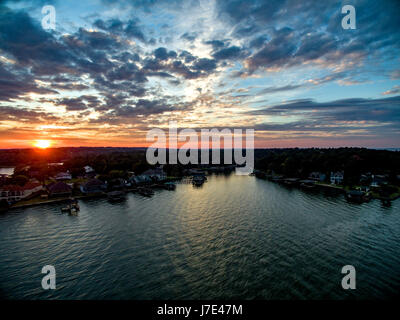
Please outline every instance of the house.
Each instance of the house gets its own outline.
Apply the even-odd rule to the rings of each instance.
[[[141,176],[144,176],[146,180],[147,179],[150,178],[150,181],[162,181],[166,180],[167,177],[165,172],[164,172],[162,168],[156,168],[154,169],[150,169],[142,173]]]
[[[53,183],[47,186],[48,192],[49,190],[49,195],[53,197],[62,196],[67,196],[71,195],[72,191],[72,188],[68,185],[65,183],[60,181],[60,182]]]
[[[55,180],[60,181],[67,180],[71,180],[72,178],[71,174],[67,171],[68,172],[62,172],[58,173],[55,177]]]
[[[342,172],[331,172],[330,179],[331,184],[342,184],[344,179],[344,173]]]
[[[43,190],[43,187],[39,182],[35,181],[29,181],[23,186],[22,187],[17,185],[5,185],[1,187],[0,188],[0,200],[5,200],[10,203],[16,202],[29,197],[33,195],[42,190]]]
[[[149,176],[145,175],[139,175],[137,176],[133,176],[128,180],[132,183],[130,184],[140,184],[150,182],[152,182],[152,180]]]
[[[43,190],[44,190],[44,188],[42,184],[37,181],[29,181],[23,186],[24,198],[31,197],[29,196],[34,195]]]
[[[0,200],[5,200],[9,203],[11,203],[19,201],[24,198],[23,197],[23,189],[21,186],[15,185],[5,185],[1,187],[0,188]]]
[[[372,181],[370,185],[372,187],[379,187],[388,183],[387,178],[385,175],[372,175]]]
[[[125,180],[121,178],[117,178],[109,181],[108,185],[108,189],[115,190],[121,190],[125,188],[126,186],[126,180]]]
[[[85,173],[85,177],[90,178],[94,178],[96,176],[96,172],[95,171],[92,167],[87,165],[83,168]]]
[[[326,175],[322,173],[318,172],[311,172],[308,178],[311,180],[318,181],[322,182],[325,181],[326,177]]]
[[[361,174],[360,179],[360,183],[364,184],[368,184],[372,181],[372,177],[371,173],[368,172],[368,173]]]
[[[95,171],[92,167],[88,166],[85,166],[84,169],[85,173],[87,174],[95,172]]]
[[[370,191],[370,188],[367,186],[361,186],[357,189],[360,189],[358,190],[366,193]]]
[[[86,194],[99,193],[103,192],[107,189],[107,185],[102,181],[98,179],[91,179],[84,184],[80,186],[80,189],[82,193]]]

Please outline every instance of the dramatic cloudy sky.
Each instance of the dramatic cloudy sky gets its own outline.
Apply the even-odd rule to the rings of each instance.
[[[147,129],[166,128],[169,121],[176,121],[180,128],[255,128],[257,147],[359,146],[376,147],[400,147],[400,1],[387,1],[213,0],[142,0],[134,1],[84,0],[0,1],[0,148],[27,147],[36,139],[51,139],[55,146],[144,146]],[[348,3],[356,7],[356,30],[343,30],[341,8]],[[56,10],[56,30],[44,30],[41,25],[43,5],[53,5]]]

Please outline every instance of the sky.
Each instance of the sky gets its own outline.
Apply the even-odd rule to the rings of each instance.
[[[149,0],[127,1],[95,0],[62,0],[8,1],[0,0],[0,148],[30,148],[36,140],[50,140],[54,147],[77,146],[115,146],[140,147],[149,145],[145,138],[148,131],[155,128],[167,129],[172,120],[179,128],[208,129],[254,128],[256,148],[295,147],[334,147],[351,146],[377,148],[400,148],[400,1],[395,1],[226,0]],[[50,4],[56,9],[55,30],[42,28],[42,7]],[[343,29],[342,20],[346,15],[341,12],[343,5],[353,5],[356,13],[356,29]]]

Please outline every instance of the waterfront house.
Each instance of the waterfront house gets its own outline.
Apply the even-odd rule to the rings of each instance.
[[[24,198],[27,198],[37,194],[43,190],[44,190],[44,188],[42,184],[37,181],[29,181],[23,186]]]
[[[89,167],[88,165],[83,168],[85,173],[85,177],[90,178],[94,178],[96,174],[95,170],[90,166]]]
[[[23,199],[23,189],[21,186],[15,185],[5,185],[1,187],[0,188],[0,200],[5,200],[9,203],[11,203],[19,201],[19,200]]]
[[[163,170],[162,168],[156,168],[154,169],[150,169],[142,173],[141,176],[146,177],[145,179],[150,178],[150,181],[163,181],[167,179],[166,174]]]
[[[87,174],[95,172],[95,171],[92,167],[87,165],[87,166],[84,167],[85,173]]]
[[[322,173],[318,172],[311,172],[308,178],[310,180],[318,181],[322,182],[325,181],[326,177],[326,175]]]
[[[342,172],[331,172],[330,179],[331,184],[342,184],[344,179],[344,173]]]
[[[126,181],[124,179],[120,178],[116,178],[109,181],[108,185],[107,185],[109,190],[123,190],[126,186]]]
[[[100,193],[104,192],[107,188],[107,185],[102,181],[98,179],[91,179],[84,184],[80,186],[80,189],[82,193],[87,194]]]
[[[54,178],[58,181],[71,180],[72,178],[71,174],[67,171],[68,172],[61,172],[57,174]]]
[[[0,188],[0,200],[5,200],[10,203],[16,202],[29,197],[36,194],[42,190],[43,190],[43,187],[39,182],[35,181],[29,181],[23,186],[22,187],[17,185],[5,185],[1,187]]]
[[[375,188],[380,187],[383,185],[384,185],[388,184],[387,177],[384,175],[372,175],[372,181],[370,185],[370,186]]]
[[[61,181],[58,182],[54,183],[53,183],[47,186],[48,191],[50,196],[53,197],[70,196],[72,192],[72,188],[67,184]]]
[[[358,190],[366,193],[370,191],[370,188],[367,186],[361,186],[357,189],[360,189]]]
[[[149,176],[145,175],[140,175],[136,176],[132,176],[130,179],[131,184],[140,184],[145,183],[152,182],[152,180]]]

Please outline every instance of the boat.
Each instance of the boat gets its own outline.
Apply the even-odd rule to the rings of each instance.
[[[61,213],[69,213],[71,209],[71,208],[72,207],[69,206],[61,208]]]
[[[68,205],[62,208],[61,209],[61,213],[67,213],[70,215],[77,215],[80,210],[80,208],[78,202],[75,198],[70,198],[68,202]]]
[[[300,183],[300,187],[304,189],[314,189],[316,188],[315,183],[315,181],[311,180],[300,180],[299,183]]]
[[[80,208],[72,205],[68,205],[68,206],[62,208],[61,211],[63,213],[67,213],[69,215],[74,215],[74,216],[78,215],[79,209]]]
[[[137,190],[140,195],[147,197],[152,197],[150,196],[154,195],[154,191],[151,189],[143,187],[139,188],[137,189],[139,190]]]
[[[125,199],[125,192],[121,191],[113,191],[108,193],[107,192],[107,197],[109,201],[114,202],[121,201]]]
[[[369,194],[359,190],[351,190],[347,192],[346,192],[345,196],[348,202],[361,203],[366,202],[370,200],[370,198]]]
[[[193,185],[197,186],[201,186],[205,181],[205,176],[196,175],[198,176],[194,176],[192,180]]]
[[[299,180],[298,178],[287,178],[283,180],[283,182],[285,185],[292,186],[297,184]]]
[[[164,189],[169,190],[175,190],[176,188],[176,187],[175,183],[171,182],[166,182],[165,184],[164,182],[164,186],[163,184]]]
[[[79,209],[78,209],[71,207],[68,213],[70,215],[77,216],[78,214]]]

